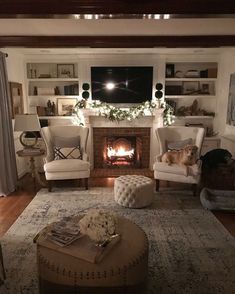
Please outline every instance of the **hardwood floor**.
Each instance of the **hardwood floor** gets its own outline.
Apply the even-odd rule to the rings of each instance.
[[[34,188],[31,178],[27,175],[21,179],[21,185],[23,188],[13,193],[9,197],[0,197],[0,237],[4,235],[4,234],[10,227],[23,211],[31,201],[36,194],[40,187]],[[216,217],[224,226],[230,233],[235,238],[235,212],[227,212],[217,211],[213,212]],[[95,186],[102,187],[112,187],[114,183],[115,178],[89,178],[89,187]],[[78,183],[69,181],[67,182],[61,182],[59,185],[67,186],[76,185]],[[165,185],[165,183],[162,184]],[[179,185],[176,186],[179,187]]]

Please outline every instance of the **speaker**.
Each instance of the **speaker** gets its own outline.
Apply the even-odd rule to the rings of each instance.
[[[155,96],[158,100],[159,99],[163,97],[163,84],[161,83],[157,83],[155,87],[156,89]]]
[[[90,85],[87,83],[83,83],[82,85],[82,89],[86,91],[88,91],[90,89]]]
[[[82,94],[82,98],[87,99],[89,98],[90,94],[89,92],[90,86],[88,83],[83,83],[82,86],[83,91]]]

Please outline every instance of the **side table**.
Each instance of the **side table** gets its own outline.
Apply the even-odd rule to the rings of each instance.
[[[35,165],[35,157],[43,156],[45,153],[45,151],[41,149],[37,149],[33,150],[29,149],[30,150],[24,149],[16,152],[19,157],[28,157],[30,162],[30,172],[33,179],[34,185],[34,189],[36,189],[36,181],[43,187],[45,187],[46,186],[44,182],[41,179],[37,169]]]

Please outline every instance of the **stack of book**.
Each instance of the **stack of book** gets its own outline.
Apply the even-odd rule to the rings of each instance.
[[[197,70],[189,70],[185,73],[185,77],[188,78],[199,78],[200,76],[200,72]]]
[[[72,85],[68,85],[64,86],[64,95],[78,95],[79,93],[78,88],[78,84],[70,84]]]
[[[74,241],[83,236],[80,232],[79,228],[78,223],[77,223],[73,221],[68,221],[62,220],[62,221],[55,223],[49,231],[48,230],[47,236],[49,240],[60,246],[66,246],[70,244]]]

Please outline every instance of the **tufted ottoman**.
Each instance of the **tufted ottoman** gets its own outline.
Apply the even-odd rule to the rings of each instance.
[[[154,185],[153,180],[149,178],[144,176],[136,175],[127,175],[125,176],[121,176],[115,179],[114,186],[114,198],[117,203],[123,206],[131,208],[141,208],[149,205],[153,202],[154,192]]]
[[[121,234],[121,239],[109,253],[103,258],[101,262],[94,264],[61,252],[59,246],[53,250],[37,243],[37,252],[40,294],[49,294],[53,293],[60,294],[73,294],[77,293],[82,294],[140,294],[145,293],[146,287],[146,283],[148,272],[148,240],[144,231],[134,223],[127,219],[122,217],[118,217],[117,222],[117,232]]]

